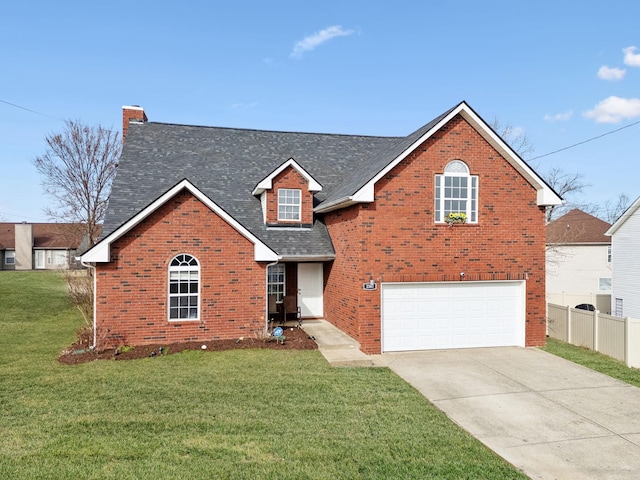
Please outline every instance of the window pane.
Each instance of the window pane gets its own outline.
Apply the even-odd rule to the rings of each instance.
[[[599,290],[602,291],[610,291],[612,286],[612,279],[610,278],[599,278]]]
[[[180,254],[173,258],[170,263],[169,270],[169,319],[198,319],[199,289],[199,265],[196,258],[186,254]]]
[[[448,214],[460,212],[467,214],[467,221],[477,223],[478,217],[477,213],[478,207],[478,177],[469,175],[468,167],[461,160],[454,160],[446,166],[444,175],[435,175],[435,222],[443,222]]]
[[[278,189],[278,220],[300,220],[301,198],[301,190],[285,189]]]

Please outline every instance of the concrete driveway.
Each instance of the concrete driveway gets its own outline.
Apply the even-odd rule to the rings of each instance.
[[[394,353],[370,356],[375,366],[387,366],[413,386],[454,421],[501,456],[534,479],[640,479],[640,389],[618,381],[537,349],[515,347]]]

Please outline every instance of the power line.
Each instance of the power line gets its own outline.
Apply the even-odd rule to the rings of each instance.
[[[66,120],[60,118],[52,115],[46,114],[27,108],[7,101],[0,99],[0,103],[3,103],[35,114],[55,119],[61,121],[66,122]]]
[[[22,215],[17,215],[1,211],[0,212],[0,217],[5,215],[11,217],[19,218],[22,220],[29,220],[36,221],[42,223],[46,222],[47,221],[41,218],[30,217],[26,217]]]
[[[635,122],[619,128],[591,138],[557,150],[529,159],[529,161],[537,160],[538,159],[573,148],[580,145],[590,142],[603,137],[620,131],[627,128],[640,124],[640,120]]]

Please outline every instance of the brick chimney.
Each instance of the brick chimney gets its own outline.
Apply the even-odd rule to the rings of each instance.
[[[128,128],[130,122],[134,122],[143,123],[148,121],[147,117],[142,107],[136,105],[132,106],[123,106],[123,116],[122,139],[124,143]]]

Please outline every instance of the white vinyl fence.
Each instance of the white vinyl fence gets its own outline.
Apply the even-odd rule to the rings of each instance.
[[[585,347],[625,362],[629,367],[640,368],[640,320],[627,318],[622,318],[604,314],[597,311],[592,312],[549,303],[547,319],[547,332],[550,337],[575,345]]]

